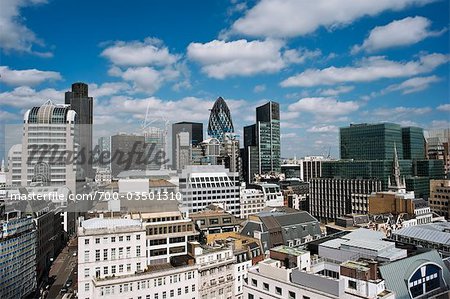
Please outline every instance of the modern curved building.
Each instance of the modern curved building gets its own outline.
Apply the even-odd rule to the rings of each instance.
[[[41,106],[33,107],[24,114],[24,121],[22,145],[21,155],[21,186],[28,186],[33,183],[41,184],[45,186],[66,186],[73,192],[75,192],[77,170],[79,170],[75,155],[78,151],[79,147],[78,140],[78,132],[76,126],[78,123],[78,114],[67,105],[55,104],[49,100]],[[20,153],[20,148],[18,145],[15,149]]]
[[[234,133],[234,128],[231,117],[230,111],[225,101],[221,96],[215,102],[211,110],[208,126],[208,135],[213,138],[215,138],[222,142],[224,133]]]

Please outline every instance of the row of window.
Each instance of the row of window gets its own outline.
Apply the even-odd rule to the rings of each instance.
[[[104,237],[103,236],[103,241],[101,241],[102,238],[95,238],[95,244],[107,244],[109,239],[108,237]],[[124,240],[128,242],[131,241],[132,236],[130,235],[123,236],[122,234],[122,236],[118,236],[118,240],[119,242],[123,242]],[[110,237],[110,243],[115,243],[116,241],[116,236],[114,236]],[[87,238],[84,240],[84,244],[86,245],[90,244],[90,240],[91,239]],[[141,237],[138,233],[135,237],[136,240],[140,240]]]

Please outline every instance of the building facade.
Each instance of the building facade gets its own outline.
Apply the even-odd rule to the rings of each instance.
[[[194,146],[198,144],[203,141],[203,123],[187,122],[179,122],[172,125],[172,170],[179,170],[180,168],[176,161],[176,136],[181,132],[185,132],[189,133],[189,145]]]
[[[84,152],[85,159],[81,165],[84,175],[87,177],[93,178],[95,173],[93,172],[92,165],[89,158],[93,155],[92,151],[93,135],[93,98],[88,96],[88,85],[84,83],[78,82],[72,84],[72,90],[65,93],[65,104],[69,105],[70,109],[75,111],[78,117],[79,123],[79,139],[80,151]]]
[[[351,213],[358,213],[367,214],[368,210],[368,198],[371,193],[382,190],[382,185],[380,180],[374,179],[350,179],[328,178],[313,178],[310,182],[309,201],[310,213],[314,216],[321,220],[329,220],[333,221],[337,218]]]
[[[77,177],[83,173],[78,166],[79,162],[75,158],[75,154],[79,151],[78,138],[79,134],[77,126],[78,122],[78,114],[67,105],[63,105],[55,104],[50,101],[46,101],[41,107],[34,107],[26,112],[24,116],[24,120],[22,144],[22,148],[27,150],[22,150],[21,157],[21,186],[27,186],[33,183],[56,186],[67,186],[72,192],[76,192],[76,183]],[[12,167],[13,176],[16,169]]]
[[[23,298],[32,293],[37,288],[36,273],[36,235],[35,226],[31,217],[21,217],[18,215],[7,214],[5,218],[0,220],[0,259],[1,263],[0,272],[0,297],[7,299]]]
[[[182,203],[188,208],[189,213],[201,211],[209,205],[214,203],[223,204],[225,210],[238,217],[240,216],[239,195],[239,174],[228,171],[223,165],[203,165],[199,166],[187,166],[181,173],[179,180],[179,189],[182,195]]]
[[[430,180],[430,192],[429,205],[432,211],[439,215],[443,216],[448,220],[450,216],[450,180]]]
[[[215,138],[222,142],[225,133],[234,133],[234,128],[232,120],[230,111],[225,101],[221,96],[215,102],[211,110],[208,125],[208,134],[211,138]]]

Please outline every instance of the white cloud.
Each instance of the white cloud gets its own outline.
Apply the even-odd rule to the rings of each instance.
[[[132,83],[135,90],[151,94],[155,93],[164,83],[172,81],[183,76],[185,78],[174,84],[174,88],[177,89],[184,87],[191,87],[188,78],[188,72],[184,64],[180,61],[180,56],[170,53],[168,49],[161,40],[154,38],[146,38],[143,42],[135,41],[116,41],[100,54],[111,61],[112,65],[108,71],[108,75],[122,78],[124,80]]]
[[[256,85],[253,90],[255,93],[259,93],[265,91],[266,89],[266,85],[264,84],[260,84],[262,85]]]
[[[309,132],[316,133],[327,133],[334,132],[332,133],[338,132],[338,127],[334,125],[329,125],[325,126],[314,126],[306,130]]]
[[[293,37],[308,34],[315,31],[320,27],[333,28],[347,25],[360,18],[367,16],[374,16],[386,11],[398,11],[411,6],[422,6],[435,0],[379,0],[375,1],[363,0],[262,0],[246,12],[244,16],[236,21],[230,29],[231,33],[243,34],[248,36]]]
[[[354,86],[337,86],[339,87],[328,89],[320,89],[316,92],[320,95],[323,96],[336,96],[340,94],[347,93],[353,90],[354,88]]]
[[[156,65],[161,66],[173,64],[179,59],[178,55],[170,54],[168,48],[164,46],[161,40],[154,38],[146,38],[143,42],[137,41],[123,42],[125,41],[117,41],[113,44],[102,51],[101,56],[108,58],[113,64],[120,66],[139,66]]]
[[[277,40],[255,41],[249,41],[242,39],[229,42],[218,40],[214,40],[205,44],[199,43],[191,43],[187,49],[187,54],[190,59],[199,63],[202,65],[202,71],[210,77],[218,79],[223,79],[230,76],[247,76],[259,73],[273,73],[282,69],[285,65],[280,53],[283,43]]]
[[[286,139],[293,138],[297,137],[297,134],[292,132],[290,133],[282,133],[280,137],[283,139]]]
[[[441,80],[439,77],[432,75],[434,76],[422,77],[416,77],[406,80],[399,84],[390,85],[384,90],[381,92],[383,93],[395,91],[402,91],[402,94],[408,94],[424,90],[428,88],[430,84],[437,82]]]
[[[426,18],[419,16],[414,17],[408,17],[401,20],[396,20],[384,26],[378,26],[371,30],[367,39],[364,40],[363,44],[359,46],[357,45],[352,48],[352,53],[356,53],[362,50],[368,52],[372,52],[388,48],[411,45],[419,42],[429,37],[438,36],[445,32],[445,30],[435,31],[430,31],[431,21]]]
[[[282,69],[291,64],[297,64],[304,63],[306,60],[315,58],[321,55],[320,49],[311,51],[303,48],[299,49],[284,49],[285,44],[283,41],[271,39],[250,41],[243,39],[234,41],[214,40],[207,43],[191,43],[187,49],[187,54],[190,59],[200,64],[202,71],[212,78],[221,79],[232,76],[248,76],[263,73],[273,73]]]
[[[46,0],[2,0],[0,3],[0,48],[7,52],[13,51],[24,52],[34,54],[39,56],[48,57],[52,56],[52,54],[48,52],[41,52],[33,50],[33,46],[44,46],[44,42],[37,37],[34,32],[27,27],[24,23],[24,18],[21,17],[20,10],[25,7],[46,3]]]
[[[43,104],[46,100],[52,100],[58,103],[63,103],[64,99],[64,91],[59,91],[52,88],[43,89],[38,91],[32,88],[24,86],[14,88],[12,91],[0,93],[0,106],[7,106],[24,109],[28,109],[34,106],[39,106]]]
[[[322,85],[330,85],[349,82],[368,82],[386,78],[395,78],[411,76],[430,72],[439,66],[448,62],[450,56],[437,53],[420,55],[417,61],[400,62],[388,60],[383,56],[376,56],[365,58],[355,66],[339,67],[332,66],[324,69],[309,69],[299,74],[292,76],[281,82],[281,86],[286,87],[292,87],[296,86],[307,87]]]
[[[284,61],[288,64],[293,63],[300,64],[305,62],[306,60],[316,58],[322,55],[321,51],[318,49],[312,51],[305,49],[288,49],[283,53],[283,57]]]
[[[437,110],[446,112],[450,112],[450,104],[442,104],[441,106],[440,104],[437,108]]]
[[[100,85],[99,85],[95,83],[89,83],[89,95],[95,98],[100,98],[102,97],[114,95],[120,92],[127,91],[131,88],[130,87],[127,83],[123,82],[107,82]]]
[[[414,116],[426,114],[431,112],[433,110],[429,107],[407,107],[399,106],[401,107],[385,108],[378,108],[373,110],[367,113],[380,118],[389,118],[387,119],[380,119],[380,121],[391,120],[398,120],[404,118],[411,118],[414,114]]]
[[[318,118],[327,118],[341,116],[357,111],[359,108],[359,104],[354,101],[339,101],[333,98],[319,97],[312,97],[308,98],[303,98],[292,104],[288,105],[288,111],[293,112],[305,112],[313,114]]]
[[[62,78],[59,72],[49,71],[43,71],[35,69],[19,70],[13,70],[6,66],[0,66],[0,82],[12,86],[22,86],[20,85],[32,86],[37,85],[45,81],[61,80]]]

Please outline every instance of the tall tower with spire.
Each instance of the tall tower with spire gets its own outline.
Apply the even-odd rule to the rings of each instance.
[[[406,187],[405,180],[404,176],[401,181],[401,179],[400,168],[396,145],[394,142],[394,150],[392,166],[392,171],[391,175],[388,179],[388,189],[392,191],[401,192],[406,192]]]

